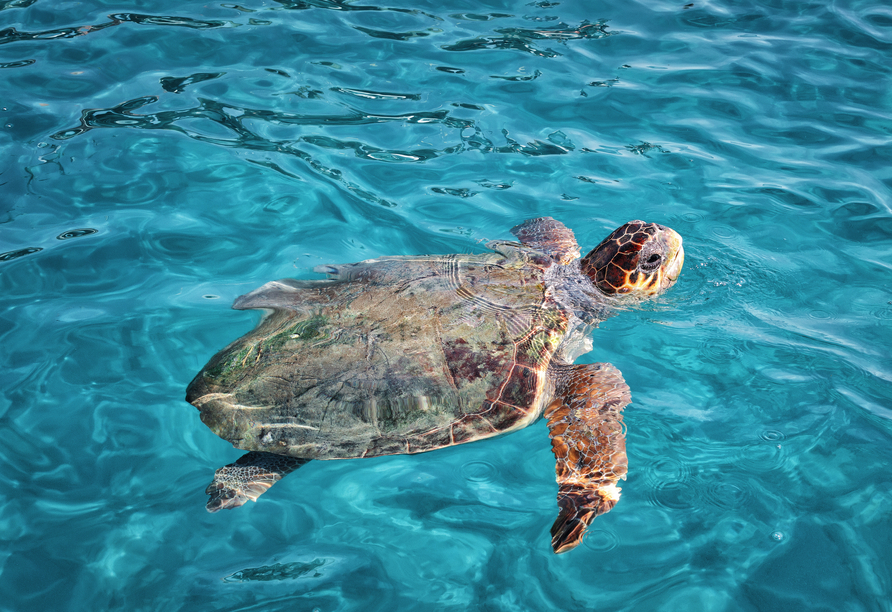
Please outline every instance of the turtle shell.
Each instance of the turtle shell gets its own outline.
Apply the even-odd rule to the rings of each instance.
[[[567,318],[546,293],[543,277],[550,260],[535,251],[517,248],[513,252],[419,258],[390,258],[340,266],[324,266],[330,281],[276,281],[238,299],[233,307],[272,309],[257,328],[216,355],[190,384],[186,399],[201,410],[201,418],[213,431],[239,448],[316,459],[346,458],[421,452],[484,438],[526,426],[541,414],[548,365],[568,328]]]

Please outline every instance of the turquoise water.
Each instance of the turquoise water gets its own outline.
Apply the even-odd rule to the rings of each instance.
[[[209,3],[0,0],[0,477],[0,610],[548,610],[871,611],[892,609],[892,168],[892,9],[882,2],[705,1],[598,3],[567,1],[353,2],[310,0]],[[212,471],[242,454],[207,430],[184,399],[186,384],[216,351],[254,326],[260,314],[229,310],[233,298],[277,277],[313,278],[312,266],[389,255],[483,251],[484,240],[510,238],[509,227],[545,214],[572,226],[585,253],[618,224],[636,218],[666,224],[684,235],[688,263],[676,287],[655,305],[607,321],[594,335],[595,350],[579,361],[611,361],[623,372],[634,397],[626,413],[630,472],[617,508],[596,520],[582,546],[560,557],[551,553],[548,532],[556,510],[553,459],[544,422],[505,437],[421,455],[309,464],[243,509],[211,515],[203,508]]]

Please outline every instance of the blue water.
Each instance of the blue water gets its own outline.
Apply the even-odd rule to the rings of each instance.
[[[632,2],[423,1],[251,0],[230,3],[0,1],[0,610],[387,610],[872,611],[892,609],[892,96],[892,8],[877,0],[838,2],[695,0]],[[244,508],[212,515],[203,508],[212,471],[242,454],[207,430],[184,399],[186,384],[216,351],[254,326],[260,314],[229,310],[233,298],[277,277],[313,278],[312,266],[392,255],[483,251],[484,240],[510,238],[509,227],[543,214],[572,226],[585,253],[617,225],[636,217],[668,225],[683,234],[688,261],[676,287],[656,304],[608,321],[594,334],[595,350],[579,361],[611,361],[623,372],[634,396],[626,414],[630,472],[617,508],[596,520],[582,546],[559,557],[550,551],[548,530],[556,514],[554,464],[544,422],[505,437],[421,455],[311,463]]]

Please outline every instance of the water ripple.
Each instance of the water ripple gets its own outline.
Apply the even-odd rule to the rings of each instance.
[[[719,338],[721,339],[710,339],[703,343],[699,348],[699,355],[702,361],[718,364],[725,364],[735,362],[740,359],[743,352],[736,344],[733,339]]]
[[[26,248],[0,253],[0,262],[8,261],[12,260],[44,250],[38,247],[28,247]]]
[[[670,481],[683,481],[687,480],[690,474],[690,466],[681,460],[674,457],[667,456],[653,460],[643,467],[644,474],[649,481],[654,484],[658,484]]]
[[[299,114],[241,107],[205,98],[198,98],[198,105],[191,108],[139,114],[135,111],[159,101],[158,96],[148,95],[129,100],[112,107],[84,110],[78,126],[61,130],[50,136],[57,141],[69,140],[100,128],[159,130],[176,131],[196,140],[226,147],[281,154],[298,158],[307,164],[310,169],[340,184],[364,200],[387,207],[394,207],[394,203],[363,188],[344,176],[343,171],[328,164],[297,145],[302,143],[330,151],[352,151],[357,158],[390,163],[421,163],[441,157],[474,150],[488,153],[515,154],[531,157],[568,154],[576,148],[561,131],[549,133],[547,141],[534,140],[524,144],[511,137],[506,129],[501,132],[507,144],[497,145],[485,136],[474,120],[456,117],[444,110],[389,114],[373,113],[350,107],[347,112],[335,115]],[[297,135],[284,139],[275,139],[251,126],[256,121],[259,125],[296,127],[305,126],[368,126],[385,123],[400,123],[406,125],[439,125],[451,131],[458,141],[454,144],[440,148],[388,149],[357,140],[350,140],[320,135]],[[417,101],[417,94],[399,94],[339,87],[332,91],[372,100]],[[198,73],[182,78],[165,77],[161,79],[163,88],[180,94],[187,85],[222,77],[222,73]],[[198,130],[196,120],[211,122],[223,131],[218,135],[205,128]],[[254,161],[290,176],[294,176],[273,162]],[[462,104],[461,108],[480,109],[473,105]]]
[[[26,59],[28,60],[12,61],[13,62],[0,63],[0,69],[7,68],[15,68],[22,67],[34,64],[37,61],[33,59]]]
[[[583,541],[583,545],[589,549],[598,552],[608,552],[616,548],[619,544],[619,540],[614,533],[600,529],[589,529],[585,534]]]
[[[334,87],[330,90],[337,92],[365,99],[376,100],[421,100],[420,94],[412,94],[392,93],[354,89],[342,87]]]
[[[81,237],[97,233],[98,230],[90,228],[84,228],[80,229],[67,230],[56,237],[59,240],[64,240]]]
[[[746,481],[730,478],[717,477],[710,480],[705,489],[704,497],[707,502],[723,509],[730,510],[741,510],[746,504],[752,494],[751,487]]]
[[[760,433],[760,438],[765,441],[770,442],[779,442],[785,440],[786,436],[782,432],[775,430],[765,430]]]
[[[67,600],[89,609],[562,610],[587,602],[618,610],[782,607],[818,599],[830,610],[885,599],[889,504],[888,467],[892,461],[890,338],[892,217],[889,164],[892,9],[877,0],[849,4],[793,1],[592,3],[543,0],[457,5],[336,0],[184,2],[169,10],[92,1],[0,0],[0,79],[9,95],[0,103],[0,143],[7,163],[0,171],[0,476],[7,498],[0,504],[4,605],[13,609],[54,609]],[[688,262],[677,286],[658,305],[611,319],[595,332],[591,361],[613,361],[622,369],[635,400],[626,410],[630,474],[618,508],[596,520],[580,548],[559,557],[550,551],[548,530],[555,513],[554,465],[543,422],[497,440],[415,456],[313,463],[239,511],[208,515],[201,494],[215,468],[239,456],[205,428],[182,398],[184,386],[213,352],[252,327],[260,314],[229,310],[234,297],[276,277],[310,278],[313,265],[395,255],[480,251],[523,219],[545,215],[563,220],[587,251],[620,222],[642,217],[672,226],[684,236]],[[807,572],[818,560],[826,573]]]
[[[484,36],[459,41],[440,47],[444,50],[458,52],[475,51],[491,49],[520,51],[544,58],[556,58],[563,54],[549,48],[540,50],[535,43],[542,41],[554,41],[562,43],[573,40],[586,39],[599,39],[614,35],[617,32],[607,32],[608,26],[606,20],[595,23],[585,21],[574,27],[562,23],[551,28],[530,29],[526,28],[508,28],[496,29],[495,33],[502,36]]]
[[[658,506],[674,510],[681,510],[693,508],[698,504],[699,495],[698,490],[693,484],[685,482],[664,482],[654,486],[648,490],[648,497],[651,503]]]
[[[431,36],[431,32],[418,31],[404,32],[394,32],[375,30],[359,26],[353,26],[355,30],[362,32],[374,38],[378,38],[387,40],[404,41],[408,41],[414,38]]]
[[[33,4],[38,0],[0,0],[0,11],[9,9],[20,8],[24,8]]]
[[[223,578],[223,582],[264,582],[290,580],[307,577],[318,577],[322,576],[321,568],[334,562],[330,559],[315,559],[308,562],[277,563],[270,565],[243,569],[235,572]]]
[[[164,90],[173,93],[180,93],[184,92],[187,86],[192,84],[219,78],[225,75],[225,72],[219,72],[217,73],[197,73],[184,77],[174,78],[176,77],[162,77],[160,80],[161,85]]]
[[[462,466],[461,471],[462,476],[467,480],[474,482],[490,482],[494,480],[498,477],[498,467],[489,462],[479,460],[466,463]]]
[[[98,32],[107,28],[120,25],[128,22],[142,25],[184,27],[192,29],[208,29],[226,27],[234,27],[240,24],[227,21],[212,21],[198,20],[184,17],[140,14],[136,13],[119,13],[108,15],[110,21],[98,24],[60,28],[33,32],[20,31],[13,27],[0,30],[0,44],[17,43],[15,42],[67,39]]]
[[[437,123],[460,130],[473,125],[471,121],[450,117],[446,111],[421,112],[393,115],[365,113],[354,109],[348,114],[332,116],[311,116],[235,107],[206,99],[199,99],[199,106],[189,109],[138,115],[133,111],[158,101],[157,96],[145,96],[129,100],[111,108],[84,110],[79,126],[60,131],[52,136],[55,140],[68,140],[98,128],[129,128],[178,131],[195,139],[223,146],[288,154],[303,160],[315,171],[338,182],[365,200],[388,207],[395,204],[367,191],[345,178],[340,170],[326,165],[295,145],[302,142],[326,149],[353,150],[357,157],[394,163],[408,163],[424,161],[460,150],[461,145],[444,149],[388,150],[355,141],[347,141],[321,136],[299,136],[289,141],[274,141],[260,136],[248,126],[251,120],[277,125],[297,126],[308,125],[365,125],[389,122],[401,122],[407,124],[422,124]],[[235,138],[225,138],[201,134],[188,127],[188,119],[203,119],[211,121],[231,132]]]
[[[778,469],[786,462],[786,455],[783,450],[782,445],[778,444],[766,444],[751,444],[742,448],[737,459],[740,466],[749,471],[757,473],[761,473],[773,471]]]
[[[413,9],[389,7],[380,7],[372,5],[364,5],[356,4],[348,0],[275,0],[283,9],[291,10],[325,9],[330,10],[350,12],[357,11],[374,11],[393,12],[417,15],[423,15],[438,20],[442,19],[434,14],[417,9]]]

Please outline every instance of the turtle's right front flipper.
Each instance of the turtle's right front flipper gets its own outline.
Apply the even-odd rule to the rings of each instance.
[[[619,499],[620,490],[615,484],[626,476],[627,463],[621,411],[630,401],[629,389],[618,370],[610,364],[593,364],[562,367],[554,371],[556,398],[545,411],[556,462],[556,477],[559,484],[558,503],[560,512],[551,530],[553,550],[558,554],[571,549],[581,543],[585,530],[595,517],[611,510]]]
[[[210,497],[206,505],[208,512],[216,512],[222,509],[230,509],[238,507],[250,500],[254,501],[275,483],[310,460],[291,457],[262,452],[249,452],[233,463],[216,470],[213,482],[207,487],[206,492]]]

